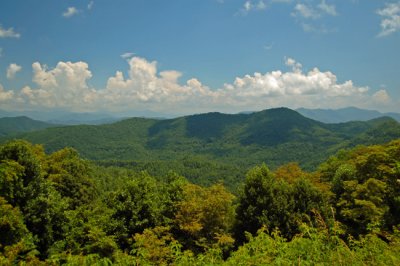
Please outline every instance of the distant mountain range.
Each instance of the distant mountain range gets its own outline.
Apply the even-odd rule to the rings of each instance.
[[[334,124],[327,124],[307,118],[295,111],[285,108],[276,108],[248,114],[233,114],[211,113],[187,116],[171,119],[163,119],[133,118],[120,121],[112,124],[96,125],[84,125],[53,127],[31,132],[27,132],[1,138],[0,142],[12,138],[23,138],[35,143],[44,144],[46,151],[51,152],[69,146],[78,150],[84,157],[94,160],[122,160],[147,162],[156,161],[170,161],[183,160],[194,157],[221,163],[246,167],[264,162],[273,167],[292,161],[297,161],[307,169],[312,169],[340,149],[352,147],[359,144],[377,144],[400,138],[400,124],[393,119],[388,117],[379,118],[364,122],[363,121]]]
[[[302,108],[296,109],[299,113],[306,117],[319,121],[326,123],[340,123],[352,121],[366,121],[377,118],[385,116],[390,117],[400,122],[400,113],[382,113],[378,111],[361,109],[354,107],[347,107],[349,108],[335,109],[310,109]]]
[[[91,125],[98,125],[116,122],[131,117],[141,117],[163,119],[178,117],[170,114],[158,113],[146,110],[144,111],[134,111],[122,113],[96,112],[86,112],[82,113],[76,112],[70,112],[62,110],[44,111],[18,111],[12,112],[0,110],[0,118],[5,117],[13,117],[24,116],[36,120],[47,122],[52,124],[69,125],[80,125],[84,124]],[[352,121],[366,121],[385,116],[390,117],[400,122],[400,113],[382,113],[378,111],[361,109],[354,107],[346,107],[348,108],[336,109],[312,109],[300,108],[295,110],[306,117],[325,123],[340,123]],[[255,111],[243,111],[238,114],[251,114]]]
[[[106,113],[79,113],[67,112],[59,110],[55,110],[51,112],[45,111],[29,111],[11,112],[0,110],[0,117],[28,117],[34,120],[37,120],[53,124],[71,125],[88,124],[92,125],[96,125],[114,122],[122,119],[122,117],[116,116],[111,115]]]

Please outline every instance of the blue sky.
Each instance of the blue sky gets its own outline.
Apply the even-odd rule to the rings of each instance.
[[[161,113],[182,114],[211,111],[236,112],[247,110],[258,110],[279,106],[317,108],[337,108],[350,106],[387,111],[400,112],[400,1],[348,0],[344,1],[326,0],[170,0],[67,1],[57,0],[1,0],[0,5],[0,110],[45,110],[60,109],[72,111],[105,111],[120,112],[148,110]]]

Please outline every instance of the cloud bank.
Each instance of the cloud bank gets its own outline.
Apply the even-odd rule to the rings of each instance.
[[[233,82],[225,84],[217,89],[210,88],[194,77],[181,83],[180,79],[183,73],[173,70],[159,72],[157,68],[157,62],[138,57],[133,57],[127,60],[129,68],[126,74],[121,71],[116,71],[115,76],[109,77],[104,88],[93,88],[88,84],[93,75],[86,62],[59,62],[52,70],[38,62],[32,63],[34,86],[26,86],[18,90],[8,91],[0,86],[0,103],[9,108],[19,108],[23,107],[38,108],[61,108],[77,111],[89,111],[106,110],[110,111],[147,110],[172,114],[185,114],[212,111],[235,112],[246,110],[257,110],[280,106],[318,108],[335,108],[347,106],[371,107],[388,106],[393,102],[385,89],[370,93],[369,87],[357,86],[351,81],[339,82],[335,74],[329,71],[324,71],[314,68],[307,72],[303,72],[302,64],[291,58],[286,58],[285,63],[289,70],[278,70],[265,73],[256,73],[234,78]]]

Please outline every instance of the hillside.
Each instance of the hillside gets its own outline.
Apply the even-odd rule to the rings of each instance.
[[[56,126],[55,124],[48,123],[31,119],[25,116],[22,116],[18,117],[6,117],[0,118],[0,136],[5,136],[13,134],[20,132],[26,132],[43,129]]]
[[[304,117],[297,112],[286,108],[276,108],[250,114],[235,114],[209,113],[164,120],[137,118],[133,118],[110,124],[96,126],[88,125],[55,127],[33,132],[18,134],[18,138],[26,139],[34,143],[44,144],[47,151],[51,152],[69,146],[78,150],[82,156],[92,160],[103,160],[147,162],[152,161],[173,161],[191,158],[196,158],[245,167],[264,162],[273,167],[292,161],[297,161],[307,169],[312,169],[326,158],[342,148],[347,148],[359,144],[369,144],[382,143],[400,137],[400,124],[390,118],[381,118],[365,122],[352,122],[336,124],[326,124]]]

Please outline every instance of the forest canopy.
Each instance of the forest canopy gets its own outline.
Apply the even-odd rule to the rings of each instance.
[[[0,146],[0,265],[28,264],[37,265],[82,265],[105,264],[128,265],[254,265],[303,263],[308,264],[355,264],[400,265],[400,139],[382,145],[360,146],[350,150],[343,150],[320,165],[317,171],[307,172],[296,163],[289,163],[272,170],[265,164],[256,165],[242,177],[242,186],[232,191],[217,181],[206,186],[191,183],[186,178],[171,171],[153,176],[147,172],[115,166],[98,165],[84,159],[73,148],[66,148],[47,154],[41,145],[35,145],[23,140],[14,140]]]

